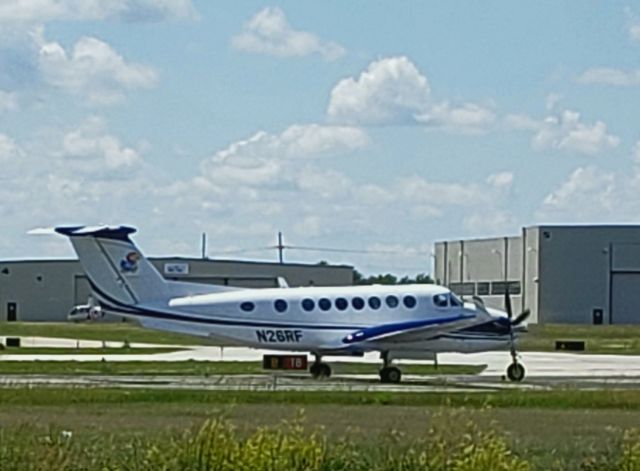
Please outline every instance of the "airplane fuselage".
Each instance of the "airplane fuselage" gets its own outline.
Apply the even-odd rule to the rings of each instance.
[[[149,312],[131,313],[117,311],[119,315],[127,315],[141,319],[143,325],[211,337],[222,343],[243,345],[276,350],[325,352],[340,351],[346,354],[357,354],[373,350],[432,352],[446,351],[469,352],[508,348],[509,342],[508,330],[490,327],[500,317],[479,316],[473,304],[463,303],[447,289],[436,285],[405,285],[389,286],[375,285],[370,286],[280,288],[253,290],[242,289],[219,293],[179,297],[155,306],[149,306]],[[360,329],[395,322],[405,322],[461,315],[465,313],[476,315],[479,319],[473,326],[444,333],[435,337],[421,338],[419,334],[414,338],[386,344],[384,339],[355,346],[338,340]]]

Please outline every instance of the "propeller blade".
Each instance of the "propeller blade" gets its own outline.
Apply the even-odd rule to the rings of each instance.
[[[483,299],[478,296],[473,296],[472,299],[477,309],[487,312],[485,304],[483,300]]]
[[[531,312],[529,309],[526,309],[515,318],[512,322],[512,326],[516,326],[522,323],[523,322],[530,316]]]
[[[507,313],[509,319],[511,319],[513,315],[511,301],[510,295],[508,287],[508,285],[505,281],[505,309]]]

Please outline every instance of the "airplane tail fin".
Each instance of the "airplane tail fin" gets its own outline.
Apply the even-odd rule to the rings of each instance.
[[[142,303],[163,301],[170,299],[171,291],[169,284],[148,260],[142,254],[129,237],[137,229],[127,226],[77,226],[73,227],[56,227],[55,232],[69,237],[94,292],[102,302],[116,307],[129,306]]]

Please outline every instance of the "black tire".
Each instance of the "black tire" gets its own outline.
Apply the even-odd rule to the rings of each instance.
[[[393,367],[385,367],[380,370],[380,378],[382,383],[396,383],[394,384],[400,383],[402,374],[399,368],[391,366]]]
[[[320,364],[318,363],[314,363],[310,365],[309,370],[309,371],[311,375],[314,379],[318,379],[320,375],[320,367],[319,369]]]
[[[515,382],[519,382],[523,380],[525,376],[525,370],[524,366],[519,363],[512,363],[507,369],[507,376],[510,380]]]
[[[314,379],[329,378],[331,375],[331,369],[329,365],[325,363],[314,363],[310,366],[309,370],[311,374]]]

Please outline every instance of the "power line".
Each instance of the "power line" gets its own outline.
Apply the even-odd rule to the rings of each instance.
[[[386,255],[425,255],[429,253],[425,251],[417,251],[409,253],[405,251],[397,250],[387,250],[365,249],[347,249],[331,247],[321,247],[299,246],[283,246],[284,248],[294,250],[307,251],[322,252],[345,253],[371,254]],[[275,245],[270,248],[277,248]]]
[[[283,243],[282,233],[278,232],[278,245],[273,245],[250,248],[243,248],[216,252],[217,254],[224,255],[242,254],[267,251],[268,250],[277,250],[280,263],[283,263],[283,256],[284,250],[294,250],[311,252],[330,253],[361,254],[377,255],[414,256],[422,256],[429,255],[430,251],[413,250],[409,251],[397,250],[338,248],[340,247],[305,246],[301,245],[287,245]]]

